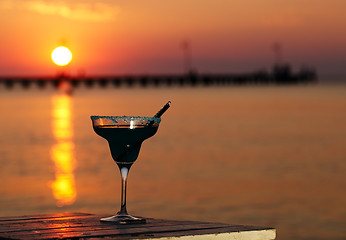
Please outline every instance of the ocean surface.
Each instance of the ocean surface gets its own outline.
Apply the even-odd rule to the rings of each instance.
[[[92,128],[90,115],[116,115],[153,116],[169,99],[173,105],[163,116],[158,132],[143,143],[139,157],[129,172],[127,208],[130,214],[147,217],[170,219],[207,221],[275,227],[277,231],[277,239],[346,239],[346,85],[316,85],[301,86],[253,86],[145,88],[78,88],[70,97],[50,87],[42,90],[33,87],[26,90],[16,87],[10,91],[0,85],[0,216],[69,212],[80,212],[113,215],[120,209],[120,173],[111,157],[107,142],[95,134]]]

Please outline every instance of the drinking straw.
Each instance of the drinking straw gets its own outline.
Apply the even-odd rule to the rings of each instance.
[[[170,106],[171,102],[172,101],[169,101],[162,107],[163,108],[159,110],[154,116],[154,118],[160,118],[167,110]]]
[[[163,115],[164,111],[165,113],[170,106],[171,102],[172,101],[168,101],[154,116],[154,118],[159,118]],[[150,121],[147,125],[147,127],[149,127],[153,125],[154,123],[154,121]]]

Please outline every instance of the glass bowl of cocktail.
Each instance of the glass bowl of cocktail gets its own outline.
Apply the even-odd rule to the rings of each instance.
[[[116,116],[91,116],[94,131],[100,136],[106,139],[108,142],[113,160],[114,160],[119,168],[121,176],[121,183],[122,187],[121,194],[121,205],[120,210],[116,215],[109,217],[100,219],[101,222],[106,222],[118,224],[123,224],[144,223],[146,219],[132,216],[127,213],[126,202],[126,198],[127,178],[129,170],[133,164],[137,159],[143,141],[153,136],[157,132],[161,119],[161,115],[170,107],[170,101],[153,117]]]

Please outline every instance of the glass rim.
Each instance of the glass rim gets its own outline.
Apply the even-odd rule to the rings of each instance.
[[[131,116],[108,116],[96,115],[92,115],[90,116],[91,120],[106,119],[115,120],[115,121],[119,120],[124,121],[132,121],[130,120],[139,121],[146,121],[150,122],[152,121],[156,123],[160,123],[161,119],[162,118],[153,117],[149,117]]]

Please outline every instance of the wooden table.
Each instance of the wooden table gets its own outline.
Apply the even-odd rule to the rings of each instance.
[[[117,225],[100,223],[99,219],[104,216],[80,213],[67,213],[63,214],[39,215],[15,217],[4,217],[0,218],[0,239],[101,239],[179,239],[239,239],[264,240],[275,239],[276,235],[276,229],[250,226],[233,225],[218,223],[187,221],[179,221],[155,219],[149,218],[145,224],[123,225]]]

